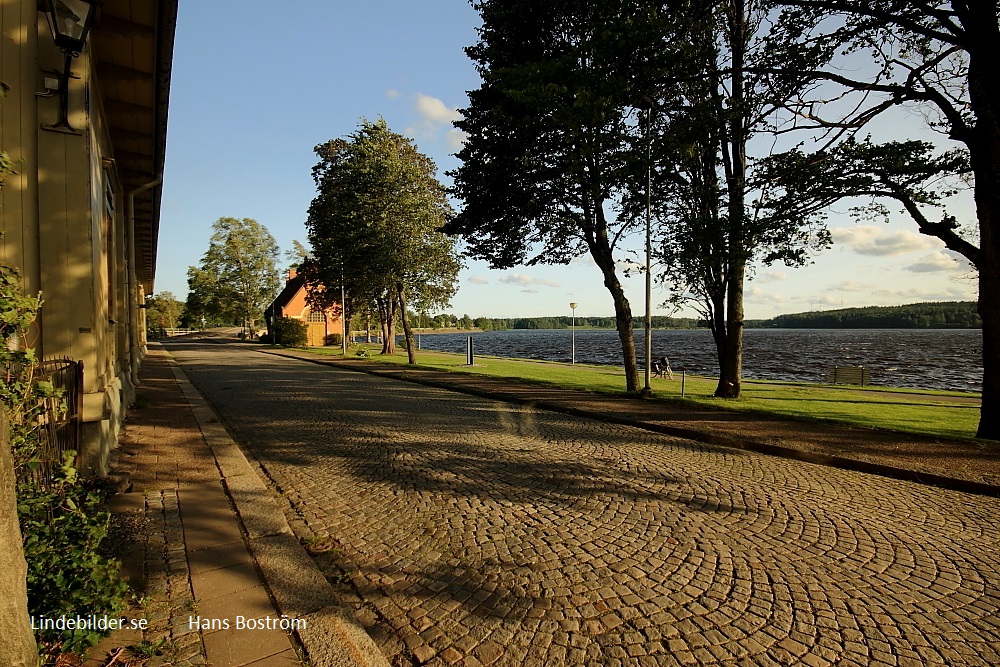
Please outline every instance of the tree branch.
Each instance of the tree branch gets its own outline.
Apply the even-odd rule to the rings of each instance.
[[[957,17],[956,13],[933,9],[929,3],[913,3],[921,14],[934,18],[944,31],[933,30],[919,22],[902,16],[897,12],[881,10],[872,4],[839,0],[783,0],[782,5],[825,10],[852,15],[864,16],[878,20],[887,25],[896,25],[905,30],[929,38],[952,44],[958,44],[966,38],[966,31],[954,21]]]

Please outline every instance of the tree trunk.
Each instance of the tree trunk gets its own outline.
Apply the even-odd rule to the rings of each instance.
[[[746,46],[746,10],[744,0],[731,0],[729,15],[729,28],[732,59],[732,68],[728,132],[722,147],[724,153],[728,152],[727,189],[729,215],[727,297],[726,327],[727,331],[723,357],[720,361],[720,377],[715,396],[725,398],[739,398],[741,389],[742,354],[744,307],[743,301],[747,251],[745,195],[746,185],[746,148],[747,134],[744,123],[748,114],[744,88],[744,61]]]
[[[978,311],[982,320],[983,385],[980,420],[976,437],[1000,441],[1000,228],[1000,102],[1000,91],[995,84],[995,47],[1000,28],[997,24],[993,3],[970,3],[970,19],[965,27],[969,34],[969,95],[976,118],[972,140],[967,142],[975,181],[974,190],[980,236]]]
[[[720,376],[715,396],[723,398],[739,398],[741,390],[742,352],[742,342],[744,311],[743,303],[744,291],[745,263],[737,261],[731,266],[727,294],[726,334],[720,357]]]
[[[603,203],[592,207],[588,217],[593,225],[585,235],[586,241],[591,255],[604,277],[604,283],[613,299],[616,318],[616,327],[623,354],[626,391],[635,392],[640,390],[631,307],[616,273],[616,266],[607,232],[607,225],[603,211]],[[601,198],[595,194],[594,201],[603,202]],[[593,173],[599,172],[595,167]]]
[[[395,354],[395,324],[394,320],[396,304],[395,298],[392,294],[388,294],[378,301],[383,339],[383,347],[380,355],[391,355]]]
[[[710,301],[710,313],[709,326],[712,333],[716,349],[716,355],[720,370],[718,385],[714,395],[721,398],[724,394],[723,389],[726,382],[726,360],[729,347],[729,339],[727,296],[726,285],[729,283],[723,283],[721,287],[709,291],[708,297]],[[725,270],[720,267],[717,273],[721,273]]]
[[[23,556],[22,541],[17,515],[14,472],[8,437],[8,424],[4,407],[0,405],[0,563],[4,563],[0,570],[0,665],[16,667],[35,667],[38,663],[38,656],[27,607],[26,579],[27,567]]]
[[[401,315],[401,322],[403,326],[408,359],[408,364],[416,364],[416,359],[413,336],[412,330],[409,321],[406,307],[405,292],[402,282],[397,282],[396,288],[397,288],[399,306]]]
[[[607,269],[601,267],[604,274],[606,286],[613,298],[615,309],[617,331],[623,353],[626,384],[626,390],[631,392],[639,391],[640,387],[633,327],[633,321],[630,304],[620,283],[615,273],[613,266]]]
[[[1000,230],[996,229],[1000,221],[1000,176],[997,171],[1000,164],[1000,131],[994,125],[994,136],[985,138],[987,145],[992,144],[987,150],[970,150],[975,178],[975,194],[980,234],[978,311],[982,321],[982,336],[983,384],[980,419],[976,437],[1000,441]],[[993,164],[981,164],[991,160]]]

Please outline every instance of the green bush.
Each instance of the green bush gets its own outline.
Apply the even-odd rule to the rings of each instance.
[[[124,608],[128,587],[120,577],[117,562],[100,555],[98,548],[108,530],[109,514],[103,509],[106,494],[78,479],[71,462],[75,452],[70,451],[56,477],[53,490],[47,491],[22,485],[18,494],[18,509],[23,538],[24,555],[28,565],[27,584],[29,614],[35,618],[43,618],[104,616],[117,617]],[[42,641],[59,643],[61,651],[81,653],[95,644],[106,632],[85,629],[59,630],[36,630],[36,638]]]
[[[273,329],[274,343],[287,347],[307,347],[308,341],[308,331],[307,324],[299,320],[286,317],[276,319],[273,325]]]
[[[44,487],[37,486],[32,475],[19,475],[16,490],[18,515],[28,569],[27,582],[29,613],[36,618],[115,615],[123,609],[127,585],[119,579],[117,563],[99,554],[98,547],[107,532],[109,514],[101,508],[106,497],[79,479],[72,464],[76,452],[67,451],[61,464]],[[0,401],[6,408],[9,416],[10,441],[16,472],[39,468],[39,434],[47,417],[46,400],[60,403],[61,391],[37,377],[37,361],[33,349],[24,346],[25,332],[33,321],[41,304],[39,298],[22,295],[19,276],[11,267],[0,265],[0,377]],[[92,646],[103,633],[84,630],[38,630],[35,638],[57,645],[60,650],[78,652]]]
[[[341,346],[343,338],[342,334],[336,333],[328,334],[325,338],[325,345],[330,346]]]

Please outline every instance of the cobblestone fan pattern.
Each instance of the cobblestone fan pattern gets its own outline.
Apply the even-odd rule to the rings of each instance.
[[[698,444],[630,428],[529,409],[405,383],[227,348],[206,346],[175,349],[186,371],[230,422],[301,516],[310,534],[336,541],[338,560],[362,597],[393,626],[415,662],[433,665],[1000,665],[1000,500]]]

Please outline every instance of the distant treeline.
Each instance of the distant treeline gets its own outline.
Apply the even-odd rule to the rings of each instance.
[[[569,316],[558,316],[554,317],[516,318],[478,318],[474,320],[475,326],[484,331],[495,330],[524,329],[569,329],[573,324],[573,318]],[[655,316],[651,318],[651,327],[659,329],[669,328],[676,329],[693,329],[706,324],[694,318],[677,318],[662,316]],[[574,326],[582,328],[615,329],[615,317],[576,317]],[[641,327],[644,321],[642,317],[638,317],[633,321],[637,327]]]
[[[977,312],[975,302],[931,302],[887,307],[875,306],[780,315],[770,320],[747,321],[746,327],[835,329],[840,328],[897,328],[901,329],[924,328],[982,328],[981,320]]]
[[[975,302],[930,302],[888,307],[878,306],[787,314],[764,320],[745,320],[745,328],[807,328],[826,329],[849,328],[982,328]],[[574,321],[570,316],[519,318],[472,318],[467,315],[440,314],[432,317],[410,313],[410,321],[419,328],[471,330],[475,328],[483,331],[529,329],[569,329]],[[656,329],[684,329],[707,328],[707,321],[694,318],[679,318],[663,316],[652,316],[652,327]],[[615,317],[576,317],[575,322],[576,328],[615,329]],[[643,328],[643,316],[634,317],[635,328]]]

